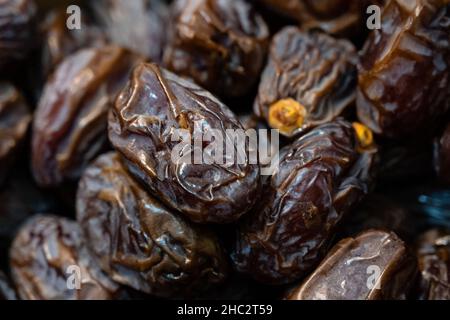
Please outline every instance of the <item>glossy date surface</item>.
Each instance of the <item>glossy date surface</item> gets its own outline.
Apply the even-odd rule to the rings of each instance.
[[[271,44],[268,62],[262,74],[259,90],[254,106],[255,114],[266,119],[270,126],[280,130],[281,134],[290,137],[297,135],[315,126],[337,119],[355,102],[356,94],[357,75],[356,70],[357,58],[356,49],[348,40],[337,40],[328,35],[317,32],[305,32],[296,27],[287,27],[275,35]]]
[[[172,6],[172,18],[174,25],[164,56],[164,66],[178,74],[190,78],[200,85],[213,93],[223,97],[238,97],[246,94],[256,82],[264,62],[269,36],[269,30],[263,19],[252,7],[250,3],[242,0],[176,0]]]
[[[232,254],[232,259],[237,270],[245,273],[259,281],[271,284],[280,284],[292,282],[301,278],[314,268],[324,255],[336,228],[342,217],[370,191],[373,180],[373,171],[376,159],[376,148],[373,142],[364,149],[359,148],[359,139],[351,124],[341,119],[318,127],[306,134],[281,151],[278,170],[270,178],[263,187],[263,193],[260,201],[248,218],[243,221],[238,229],[235,247]]]
[[[156,199],[147,193],[127,172],[117,153],[112,152],[101,156],[86,170],[80,182],[77,198],[77,217],[91,251],[101,266],[115,281],[145,292],[164,297],[188,296],[202,291],[223,281],[227,272],[227,262],[217,238],[208,229],[192,224],[178,213],[170,211]]]
[[[288,293],[288,300],[405,300],[408,296],[418,271],[415,257],[410,253],[401,239],[393,233],[374,229],[363,232],[356,237],[343,239],[331,249],[327,256],[312,274],[297,288]]]
[[[436,130],[450,107],[450,4],[448,0],[424,0],[414,1],[392,0],[387,2],[382,14],[381,29],[373,31],[365,46],[363,51],[359,68],[359,81],[357,99],[357,108],[359,119],[376,133],[388,138],[401,139],[424,136]]]
[[[92,299],[99,300],[112,299],[119,289],[118,285],[105,276],[86,251],[82,238],[81,230],[76,222],[63,218],[50,215],[38,215],[27,221],[18,232],[10,250],[10,264],[12,276],[20,298],[26,300],[87,300]]]
[[[437,229],[432,229],[421,235],[418,241],[418,247],[417,252],[419,264],[419,268],[421,275],[419,298],[425,300],[450,300],[450,233]]]

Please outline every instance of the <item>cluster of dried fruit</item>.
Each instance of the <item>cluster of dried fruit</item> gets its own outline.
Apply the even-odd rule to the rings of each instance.
[[[0,264],[12,282],[0,270],[0,299],[252,298],[258,297],[294,300],[321,299],[450,299],[450,230],[438,229],[425,218],[430,210],[450,227],[441,199],[426,199],[429,211],[414,205],[397,189],[410,178],[427,176],[429,167],[436,171],[432,182],[450,183],[450,125],[445,128],[450,109],[450,0],[322,1],[303,0],[281,1],[205,0],[103,0],[83,4],[80,30],[66,28],[66,8],[39,11],[32,0],[0,0],[0,204]],[[211,139],[198,144],[195,137],[227,137],[233,132],[270,127],[282,135],[277,165],[270,177],[264,175],[261,165],[253,162],[251,140],[218,150]],[[364,33],[366,8],[372,4],[383,6],[380,29]],[[267,11],[280,14],[282,28],[277,30],[266,17]],[[185,161],[201,151],[202,161]],[[358,56],[362,38],[366,42]]]

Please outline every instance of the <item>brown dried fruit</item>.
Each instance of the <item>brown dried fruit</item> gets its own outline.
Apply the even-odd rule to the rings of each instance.
[[[217,130],[225,140],[227,136],[226,130],[244,130],[234,114],[222,103],[209,93],[196,85],[160,68],[154,64],[141,64],[135,70],[128,84],[119,96],[109,118],[109,137],[112,144],[125,160],[125,164],[132,174],[141,181],[152,194],[168,206],[183,213],[196,223],[227,223],[235,221],[251,209],[257,199],[260,187],[259,180],[259,165],[249,163],[249,145],[233,144],[234,155],[243,155],[241,161],[227,158],[225,148],[219,156],[224,164],[218,164],[215,160],[214,150],[208,149],[209,143],[205,140],[200,148],[191,140]],[[180,129],[191,136],[181,142],[174,139],[174,132]],[[201,164],[196,164],[196,159],[192,157],[197,151],[202,152]],[[177,155],[183,154],[178,160],[172,156],[175,151]]]
[[[390,0],[383,11],[381,29],[374,30],[366,44],[361,59],[357,100],[357,106],[359,119],[377,134],[390,138],[403,139],[414,136],[423,136],[433,131],[444,118],[443,116],[450,108],[450,0],[420,0],[414,1]]]
[[[368,230],[353,238],[346,238],[335,245],[315,271],[297,288],[291,291],[288,296],[288,300],[387,300],[396,299],[403,300],[407,298],[417,274],[417,263],[414,256],[409,253],[404,243],[393,233],[376,230]]]
[[[281,150],[278,169],[263,188],[261,200],[252,212],[240,225],[232,258],[237,270],[248,274],[259,281],[271,284],[281,284],[299,280],[317,264],[323,256],[341,218],[370,191],[373,180],[373,171],[376,158],[376,148],[373,144],[369,148],[361,149],[358,137],[351,124],[341,119],[318,127],[305,134],[291,145]]]
[[[12,275],[20,298],[26,300],[51,300],[60,299],[69,300],[112,299],[118,292],[119,286],[105,276],[88,254],[82,239],[81,231],[77,223],[63,218],[47,215],[39,215],[30,219],[17,234],[10,251],[10,263]]]
[[[269,30],[261,16],[255,12],[251,4],[241,0],[178,0],[174,2],[172,11],[174,26],[164,56],[164,65],[175,73],[189,77],[206,89],[220,96],[233,97],[242,96],[249,92],[257,80],[264,63],[269,35]]]
[[[163,297],[192,295],[224,280],[227,270],[227,263],[217,238],[207,229],[194,225],[177,214],[170,212],[156,199],[146,193],[142,188],[127,172],[116,153],[108,153],[98,158],[85,172],[80,182],[77,198],[77,218],[82,228],[89,247],[103,269],[116,281],[142,291]]]
[[[257,115],[266,119],[271,127],[279,129],[282,134],[289,137],[297,135],[315,126],[329,122],[343,115],[346,110],[354,103],[356,96],[356,67],[357,59],[355,47],[347,40],[337,40],[327,35],[315,32],[307,33],[295,27],[287,27],[275,35],[271,45],[268,63],[262,75],[258,94],[254,106],[254,110]]]
[[[133,67],[144,59],[126,50],[112,45],[100,48],[89,48],[78,51],[64,60],[47,83],[35,114],[33,126],[32,147],[32,168],[35,179],[40,186],[57,186],[65,180],[74,180],[78,179],[82,171],[90,161],[107,147],[107,113],[112,106],[117,95],[126,82]]]

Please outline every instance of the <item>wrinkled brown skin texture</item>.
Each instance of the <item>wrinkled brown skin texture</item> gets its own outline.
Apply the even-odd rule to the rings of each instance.
[[[416,259],[407,249],[404,242],[393,233],[379,230],[368,230],[355,237],[342,240],[331,249],[327,256],[312,274],[297,288],[291,291],[287,296],[287,300],[406,300],[412,287],[418,271]],[[378,266],[380,273],[378,277],[369,267]]]
[[[251,209],[258,197],[260,188],[259,177],[259,167],[249,163],[248,143],[246,147],[244,163],[240,165],[236,160],[231,166],[215,164],[195,164],[192,156],[196,148],[192,141],[187,141],[182,159],[172,159],[172,150],[176,152],[183,143],[174,139],[173,133],[175,129],[183,129],[190,133],[192,137],[207,133],[214,129],[219,131],[225,137],[225,129],[244,130],[236,117],[228,108],[208,92],[189,81],[183,79],[153,64],[140,64],[134,71],[130,80],[119,96],[109,117],[109,138],[112,144],[125,160],[125,164],[132,174],[145,184],[147,190],[169,207],[180,211],[196,223],[229,223],[235,221]],[[204,155],[212,156],[212,152],[206,149],[209,143],[203,142]],[[235,145],[235,155],[239,151]],[[190,156],[191,163],[185,160]]]
[[[213,93],[223,97],[237,97],[245,95],[255,85],[263,66],[270,34],[267,26],[261,16],[255,12],[250,3],[240,0],[178,0],[173,3],[172,13],[174,25],[164,56],[164,66],[178,74],[191,78],[197,83]]]
[[[341,218],[368,193],[371,187],[373,170],[376,160],[376,147],[374,146],[361,153],[357,152],[357,143],[355,133],[351,125],[343,120],[337,120],[314,129],[297,140],[291,145],[281,150],[278,170],[271,177],[263,188],[261,199],[249,217],[240,223],[232,259],[237,270],[248,274],[256,280],[270,284],[284,284],[299,280],[320,262]]]
[[[34,44],[35,32],[35,24],[36,6],[32,0],[2,0],[0,4],[0,68],[12,62],[16,62],[24,59]]]
[[[419,268],[421,273],[420,290],[420,299],[427,300],[450,300],[450,233],[434,229],[426,232],[419,239],[417,252],[419,264]]]
[[[41,65],[43,78],[45,78],[53,72],[57,65],[63,61],[66,57],[80,49],[86,47],[100,47],[106,45],[106,37],[100,29],[92,23],[87,14],[82,11],[81,18],[82,29],[68,29],[66,24],[68,17],[66,11],[66,7],[63,9],[56,9],[49,12],[40,28],[42,40]]]
[[[35,214],[45,212],[54,212],[61,209],[53,196],[44,192],[35,185],[31,177],[23,173],[26,169],[22,167],[18,167],[14,166],[11,170],[15,173],[11,176],[0,190],[0,220],[0,247],[12,241],[17,230],[22,224],[26,220]]]
[[[277,0],[258,0],[268,7],[283,15],[296,20],[301,24],[304,29],[320,29],[330,34],[342,36],[345,35],[353,35],[359,33],[363,27],[364,19],[364,14],[368,6],[372,4],[382,5],[383,0],[287,0],[283,1]]]
[[[144,59],[116,46],[107,46],[102,48],[91,48],[78,51],[64,60],[57,69],[46,85],[34,117],[32,137],[32,167],[35,180],[41,187],[56,187],[66,180],[77,180],[87,164],[107,147],[107,113],[112,106],[117,95],[127,81],[133,67]]]
[[[26,136],[27,130],[31,121],[31,114],[24,99],[18,90],[11,84],[4,82],[0,82],[0,185],[1,185],[14,159],[14,157]]]
[[[439,179],[446,184],[450,184],[450,123],[445,129],[441,137],[435,140],[434,145],[434,164],[435,170]]]
[[[14,290],[10,284],[5,274],[1,271],[0,272],[0,300],[17,300],[17,298],[16,294]]]
[[[77,223],[64,218],[48,215],[38,215],[27,221],[19,231],[10,250],[10,264],[12,276],[20,298],[24,300],[103,300],[112,299],[119,290],[119,286],[106,277],[88,254],[82,239],[81,231]],[[73,274],[73,279],[77,279],[77,274],[68,272],[68,268],[73,265],[80,267],[80,289],[69,289],[67,283],[76,283],[69,278]]]
[[[424,135],[438,127],[444,115],[450,108],[450,0],[390,0],[382,13],[382,25],[380,30],[373,31],[363,50],[359,71],[359,81],[357,99],[357,108],[359,119],[376,133],[388,138],[403,139],[407,137]]]
[[[394,232],[405,240],[409,239],[412,235],[413,231],[411,226],[411,222],[409,218],[411,213],[400,204],[395,201],[380,194],[373,193],[367,196],[342,222],[339,235],[339,238],[352,237],[368,229],[389,230]]]
[[[163,50],[167,40],[168,30],[170,23],[168,6],[163,0],[96,0],[89,3],[93,10],[97,21],[111,42],[128,49],[141,54],[153,62],[157,63],[161,62],[162,58]]]
[[[357,56],[355,47],[348,40],[337,40],[325,34],[314,32],[305,32],[295,27],[286,27],[274,36],[270,49],[268,62],[263,72],[257,97],[254,106],[255,114],[268,120],[270,106],[279,100],[291,98],[305,107],[307,112],[303,125],[291,133],[284,133],[290,137],[295,136],[313,127],[336,119],[340,116],[355,102],[356,94],[357,76],[356,72]]]
[[[224,280],[227,272],[227,263],[217,238],[206,229],[194,225],[179,214],[171,212],[157,200],[145,192],[139,184],[128,174],[117,153],[113,152],[101,156],[86,170],[80,182],[77,198],[77,217],[90,248],[102,267],[115,281],[144,292],[164,297],[192,295]]]

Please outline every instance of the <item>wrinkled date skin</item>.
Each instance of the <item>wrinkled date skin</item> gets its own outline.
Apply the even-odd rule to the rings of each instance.
[[[427,300],[450,300],[450,234],[441,230],[434,229],[428,231],[421,236],[418,242],[418,248],[417,253],[419,261],[419,268],[421,273],[420,290],[420,299]]]
[[[292,137],[312,127],[334,120],[343,115],[344,111],[355,102],[356,94],[357,76],[356,71],[357,57],[356,50],[352,44],[346,40],[337,40],[325,34],[314,32],[305,32],[295,27],[287,27],[276,34],[271,44],[268,63],[263,73],[254,107],[255,114],[266,119],[271,127],[278,129],[285,136]]]
[[[192,220],[199,223],[231,223],[250,210],[256,201],[260,190],[259,175],[259,167],[249,163],[248,143],[241,147],[246,150],[238,149],[241,145],[233,144],[235,153],[244,153],[244,161],[235,161],[231,164],[207,164],[211,154],[207,148],[209,144],[205,140],[199,149],[191,140],[182,139],[185,144],[174,139],[174,131],[180,129],[194,137],[216,130],[225,138],[227,130],[243,130],[238,120],[227,107],[209,93],[196,85],[152,64],[140,64],[135,70],[129,82],[119,96],[109,118],[109,137],[112,144],[125,160],[125,164],[132,174],[141,181],[152,194],[168,206],[183,213]],[[197,164],[191,155],[195,155],[196,150],[203,151],[202,164]],[[181,151],[183,156],[175,160],[172,154],[178,155]],[[227,161],[225,151],[221,160]]]
[[[384,1],[380,0],[289,0],[285,1],[273,0],[259,0],[268,7],[283,15],[296,20],[301,23],[303,29],[320,29],[330,34],[337,35],[354,35],[364,28],[363,23],[364,14],[368,6],[372,4],[382,5]]]
[[[157,200],[145,192],[139,184],[128,174],[117,153],[111,152],[99,157],[85,172],[80,182],[77,198],[77,217],[91,250],[103,269],[116,281],[132,288],[163,297],[188,296],[203,290],[224,280],[227,270],[226,258],[219,245],[218,239],[209,231],[193,224],[177,213],[172,213]]]
[[[56,187],[66,180],[77,180],[89,161],[99,154],[107,145],[107,114],[118,94],[126,82],[132,69],[142,58],[124,49],[113,46],[108,47],[83,49],[70,56],[61,63],[46,85],[34,117],[32,137],[32,168],[36,182],[42,187]]]
[[[408,250],[403,241],[391,232],[376,230],[368,230],[353,238],[346,238],[335,245],[317,268],[300,286],[289,293],[287,299],[292,300],[405,300],[408,296],[417,275],[417,263],[415,258]]]
[[[2,0],[0,3],[0,68],[1,68],[9,63],[24,59],[32,47],[34,42],[34,39],[36,7],[32,0]]]
[[[98,0],[89,2],[93,10],[97,21],[111,42],[141,54],[153,62],[157,63],[161,62],[163,50],[167,39],[168,27],[170,23],[168,6],[161,0]]]
[[[5,274],[1,271],[0,272],[0,300],[17,300],[17,298],[16,294],[14,290],[11,286]]]
[[[120,287],[105,276],[88,254],[82,239],[81,230],[76,222],[50,215],[39,215],[30,219],[19,231],[10,250],[10,265],[13,279],[21,299],[26,300],[88,300],[93,299],[97,300],[112,299]],[[79,273],[75,270],[70,271],[73,266],[79,267]],[[73,288],[69,288],[68,283],[73,284]],[[72,279],[68,278],[72,275]]]
[[[23,97],[13,85],[5,82],[0,82],[0,185],[1,185],[12,162],[15,154],[18,150],[26,135],[31,119],[31,114]]]
[[[434,167],[436,172],[439,179],[446,184],[450,184],[450,124],[448,124],[440,138],[435,140],[434,145]]]
[[[336,226],[344,215],[368,193],[373,179],[372,175],[376,160],[376,147],[372,144],[360,151],[359,141],[351,124],[341,119],[315,128],[297,140],[291,145],[281,150],[278,169],[263,188],[263,193],[259,204],[248,218],[242,222],[237,233],[237,237],[232,259],[237,270],[248,274],[256,280],[270,284],[282,284],[299,280],[317,264],[324,255]]]
[[[173,5],[172,13],[174,22],[173,31],[170,37],[164,57],[164,65],[175,73],[192,78],[198,84],[217,95],[224,97],[237,97],[245,95],[257,81],[264,63],[270,31],[261,16],[254,11],[250,4],[240,0],[177,0]]]
[[[63,61],[66,57],[80,49],[86,47],[98,47],[106,45],[106,38],[102,30],[92,22],[92,20],[86,13],[86,11],[82,11],[81,20],[82,29],[70,29],[66,27],[68,16],[65,9],[58,9],[50,12],[46,17],[41,27],[42,46],[41,61],[42,75],[44,79],[53,72],[57,65]]]
[[[387,3],[382,15],[382,22],[381,29],[373,31],[362,54],[359,73],[359,81],[357,99],[357,107],[359,119],[376,133],[389,138],[400,139],[411,136],[422,136],[437,127],[450,106],[450,0],[422,0],[416,1],[392,0]]]

